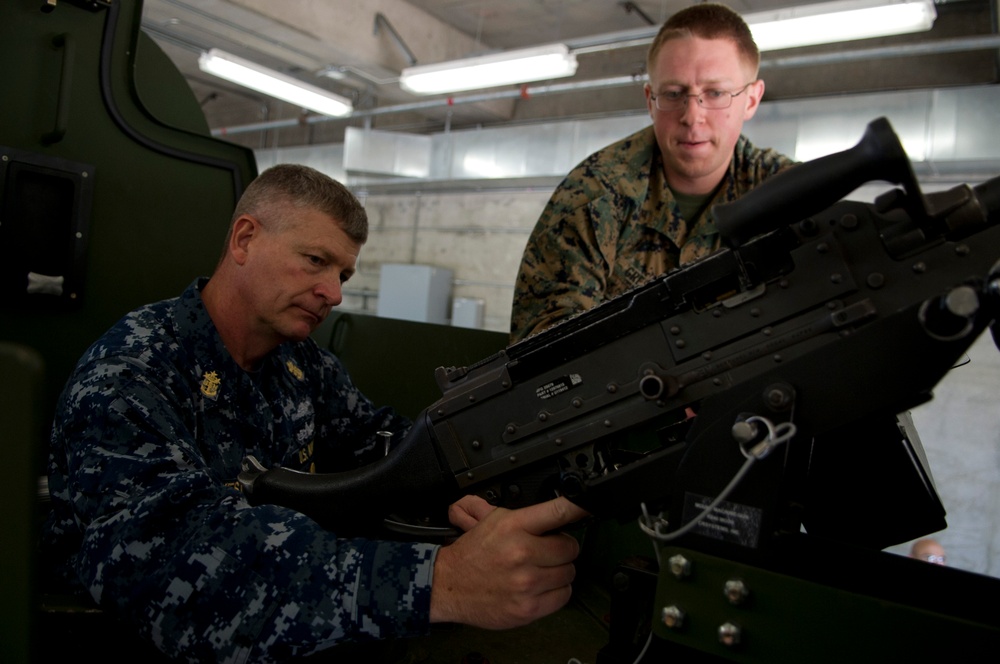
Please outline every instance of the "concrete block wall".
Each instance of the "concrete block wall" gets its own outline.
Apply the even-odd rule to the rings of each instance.
[[[361,252],[358,272],[347,285],[343,308],[375,313],[381,263],[417,263],[452,269],[456,275],[452,298],[475,298],[484,300],[484,328],[492,330],[508,332],[514,282],[528,236],[551,194],[550,189],[481,193],[427,193],[360,195],[369,215],[370,229],[369,241]]]

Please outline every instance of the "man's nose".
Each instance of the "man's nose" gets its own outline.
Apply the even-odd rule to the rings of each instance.
[[[318,296],[322,298],[327,306],[332,307],[338,306],[343,300],[342,286],[339,275],[335,278],[325,279],[317,284],[314,291]]]
[[[700,104],[698,96],[694,95],[687,95],[685,99],[684,104],[681,121],[685,123],[692,123],[697,121],[704,117],[705,111],[704,107]]]

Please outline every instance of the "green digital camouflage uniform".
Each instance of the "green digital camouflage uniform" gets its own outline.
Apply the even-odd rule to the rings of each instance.
[[[338,359],[309,339],[276,347],[254,373],[242,370],[227,352],[201,300],[199,280],[177,298],[142,307],[124,317],[85,353],[59,402],[51,443],[49,475],[53,509],[42,540],[49,557],[65,560],[65,575],[111,613],[173,659],[197,662],[286,661],[339,643],[424,634],[429,628],[430,586],[437,545],[338,538],[301,514],[275,505],[250,506],[235,486],[242,458],[251,453],[267,465],[309,471],[321,450],[336,449],[349,459],[374,446],[375,432],[384,429],[402,434],[410,423],[387,409],[378,409],[355,388]]]
[[[739,137],[727,175],[705,210],[693,221],[684,220],[667,184],[652,125],[594,153],[572,170],[554,192],[528,240],[515,286],[510,339],[514,342],[627,291],[665,272],[717,250],[720,242],[710,211],[712,204],[735,200],[770,176],[794,162],[776,151],[757,149],[744,137]]]

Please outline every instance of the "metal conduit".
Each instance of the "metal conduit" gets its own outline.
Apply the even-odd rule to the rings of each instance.
[[[603,89],[634,84],[646,80],[645,74],[533,86],[454,97],[446,97],[369,109],[357,109],[344,119],[320,115],[310,115],[305,117],[254,123],[211,129],[212,136],[221,136],[283,128],[355,118],[363,118],[433,108],[514,98],[526,98],[584,90]],[[784,68],[836,63],[844,63],[876,59],[991,49],[1000,49],[1000,35],[984,35],[984,36],[937,40],[903,45],[785,57],[765,58],[761,60],[761,68]],[[608,41],[608,48],[614,48],[614,42]]]

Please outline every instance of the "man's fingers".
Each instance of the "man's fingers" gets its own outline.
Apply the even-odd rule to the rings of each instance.
[[[477,495],[465,495],[450,506],[448,516],[451,524],[467,532],[496,508]]]
[[[552,500],[515,510],[519,523],[524,530],[532,534],[541,535],[588,517],[589,513],[563,496]]]

